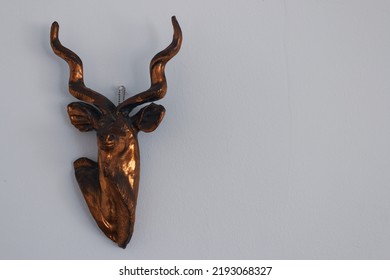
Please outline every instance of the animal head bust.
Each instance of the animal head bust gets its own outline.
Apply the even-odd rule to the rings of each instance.
[[[167,91],[167,84],[164,71],[166,63],[177,54],[181,46],[182,38],[182,33],[176,18],[172,16],[172,22],[174,31],[172,43],[165,49],[154,56],[150,64],[151,85],[149,89],[133,96],[116,106],[106,97],[85,86],[83,78],[83,68],[81,59],[73,52],[62,45],[58,38],[59,26],[57,22],[52,23],[50,37],[50,42],[54,53],[66,61],[70,67],[69,91],[76,99],[83,101],[70,103],[67,108],[71,123],[79,130],[83,132],[95,130],[97,134],[98,162],[85,158],[79,158],[74,162],[75,176],[90,211],[97,224],[104,234],[124,249],[128,243],[133,233],[140,175],[140,159],[137,135],[139,131],[151,132],[156,129],[164,117],[165,109],[162,105],[150,104],[142,108],[134,115],[129,115],[133,109],[145,103],[156,101],[164,97]]]

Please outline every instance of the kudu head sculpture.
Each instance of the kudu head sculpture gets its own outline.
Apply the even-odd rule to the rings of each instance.
[[[149,89],[133,96],[116,106],[107,98],[85,86],[83,78],[83,68],[81,59],[73,52],[62,45],[58,38],[59,26],[57,22],[53,22],[51,27],[50,40],[54,53],[66,61],[70,67],[69,91],[74,97],[82,101],[70,103],[67,108],[71,123],[82,132],[93,130],[97,131],[98,163],[87,158],[80,158],[74,162],[75,176],[90,211],[97,224],[107,237],[117,243],[120,247],[125,248],[132,236],[134,227],[140,172],[140,159],[137,135],[138,131],[149,132],[154,131],[163,119],[165,110],[163,106],[152,103],[142,108],[134,115],[129,115],[134,108],[145,103],[156,101],[164,97],[167,90],[167,84],[164,71],[166,63],[177,54],[181,46],[182,38],[181,30],[176,18],[172,16],[172,22],[174,31],[172,43],[165,49],[153,57],[150,64],[151,85]]]

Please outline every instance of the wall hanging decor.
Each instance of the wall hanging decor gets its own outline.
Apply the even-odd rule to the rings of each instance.
[[[50,37],[50,42],[54,53],[66,61],[70,67],[69,90],[70,94],[82,102],[74,102],[69,104],[67,108],[71,123],[79,130],[83,132],[95,130],[97,134],[98,157],[97,162],[84,157],[77,159],[74,163],[75,176],[90,211],[97,224],[107,237],[117,243],[120,247],[125,248],[130,240],[133,233],[140,174],[140,157],[137,137],[138,131],[149,132],[154,131],[162,120],[166,110],[163,106],[152,103],[142,108],[135,115],[129,115],[132,110],[142,104],[155,101],[164,97],[167,91],[167,84],[164,71],[166,63],[177,54],[181,46],[182,38],[182,33],[176,18],[172,16],[172,23],[174,31],[172,42],[168,47],[154,56],[150,63],[151,87],[147,90],[137,94],[125,100],[117,106],[104,96],[85,86],[83,78],[84,74],[81,59],[73,52],[62,45],[58,38],[59,26],[57,22],[52,23]]]

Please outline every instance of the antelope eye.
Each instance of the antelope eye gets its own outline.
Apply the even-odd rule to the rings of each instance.
[[[115,135],[111,134],[107,135],[106,141],[108,142],[112,142],[116,139]]]

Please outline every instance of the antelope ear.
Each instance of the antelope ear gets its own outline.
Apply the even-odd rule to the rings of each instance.
[[[83,132],[89,131],[98,128],[97,124],[101,116],[101,112],[94,107],[86,103],[78,102],[73,102],[68,105],[67,109],[70,120],[73,125],[78,129]]]
[[[133,124],[135,128],[144,132],[151,132],[155,130],[161,122],[165,114],[165,108],[161,105],[157,105],[153,103],[151,103],[151,104],[143,108],[135,115],[131,118]]]

